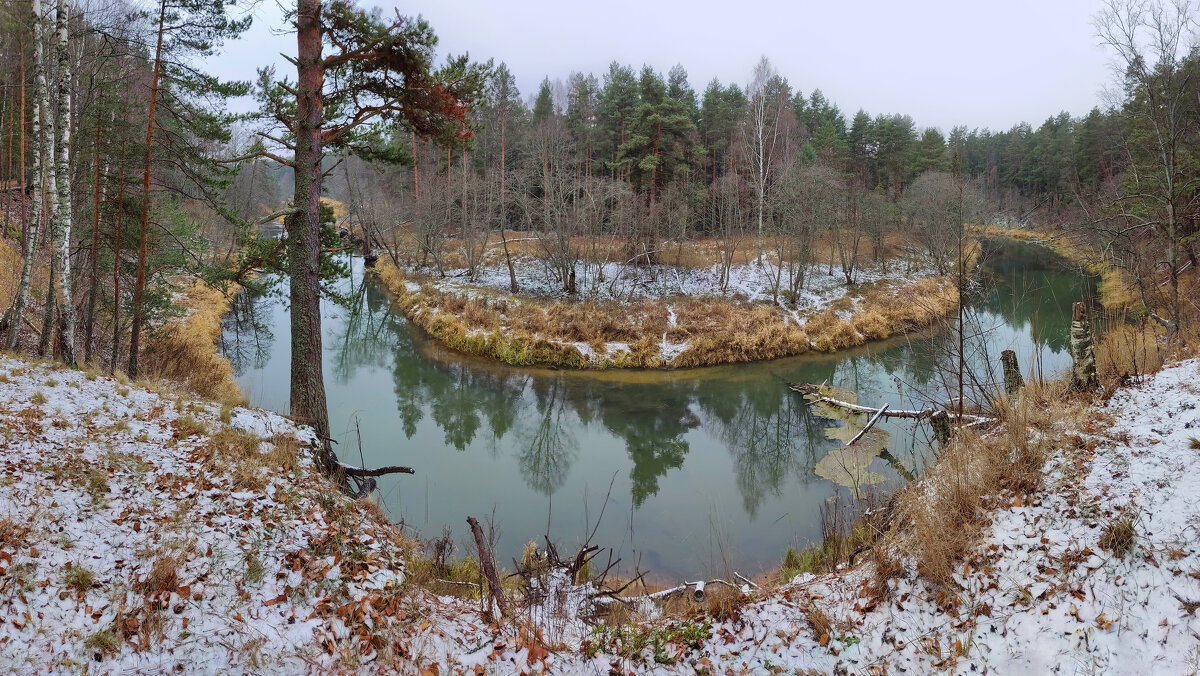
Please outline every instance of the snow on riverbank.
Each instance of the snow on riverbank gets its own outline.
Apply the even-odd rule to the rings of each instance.
[[[1200,360],[1193,359],[1169,368],[1140,385],[1119,392],[1107,406],[1094,411],[1070,447],[1057,450],[1049,464],[1044,491],[1030,500],[1018,499],[1000,509],[956,578],[958,589],[937,589],[917,578],[911,567],[890,583],[890,594],[878,601],[867,592],[871,563],[836,575],[800,577],[782,589],[739,607],[724,621],[690,619],[674,625],[677,637],[681,626],[695,629],[704,637],[693,646],[667,642],[657,653],[650,647],[634,657],[605,655],[604,645],[595,657],[575,654],[554,670],[572,672],[651,671],[658,673],[1053,673],[1195,673],[1200,666],[1200,620],[1193,615],[1200,603],[1200,548],[1195,543],[1200,517]],[[1120,556],[1104,534],[1128,515],[1137,534],[1127,555]],[[644,637],[662,636],[664,624],[650,624],[640,629]],[[815,629],[812,622],[823,620],[830,625]]]
[[[721,265],[694,267],[660,264],[641,266],[607,263],[596,264],[582,262],[578,264],[577,299],[620,302],[650,299],[668,299],[675,296],[735,298],[751,302],[770,302],[777,282],[782,296],[789,287],[793,275],[785,265],[782,269],[766,257],[762,266],[755,263],[735,263],[729,267],[727,283],[722,284]],[[810,264],[803,271],[804,283],[791,309],[805,311],[822,310],[854,290],[849,288],[839,266]],[[430,275],[436,288],[443,291],[469,294],[473,289],[484,288],[508,292],[510,285],[509,269],[502,262],[478,266],[474,278],[468,278],[468,269],[448,269],[444,278],[431,268],[411,269],[406,272]],[[568,297],[555,273],[536,259],[521,259],[513,265],[521,293],[535,296],[559,298]],[[886,270],[878,265],[860,265],[854,275],[855,283],[904,282],[934,276],[936,271],[922,259],[911,261],[894,260]]]
[[[632,265],[577,263],[576,293],[569,295],[542,261],[524,256],[516,266],[519,292],[512,295],[506,266],[481,265],[470,278],[465,269],[448,270],[446,276],[428,268],[397,268],[387,260],[379,266],[386,285],[400,301],[403,313],[435,337],[454,348],[521,366],[675,368],[791,357],[811,350],[833,351],[923,328],[943,317],[958,304],[958,294],[948,278],[939,276],[923,257],[914,253],[906,258],[889,259],[888,266],[862,265],[854,274],[855,284],[847,284],[841,268],[810,264],[802,275],[770,262],[733,264],[723,276],[721,266]]]
[[[404,591],[403,549],[392,527],[365,516],[316,474],[299,447],[312,433],[273,413],[218,406],[60,367],[0,356],[0,535],[0,672],[9,673],[231,673],[304,673],[347,670],[363,664],[384,671],[410,671],[441,658],[424,647],[445,632],[409,614],[432,615],[441,604],[434,596]],[[260,454],[263,462],[239,462],[238,454]],[[462,628],[473,626],[469,615],[457,620]]]
[[[0,357],[0,628],[0,671],[13,672],[341,672],[460,673],[777,673],[1188,673],[1200,667],[1200,546],[1195,545],[1200,509],[1200,362],[1189,359],[1116,394],[1108,405],[1093,411],[1048,464],[1044,491],[1000,507],[956,578],[957,589],[936,589],[917,577],[910,564],[880,600],[867,592],[872,563],[833,575],[801,577],[776,592],[751,591],[719,617],[698,615],[672,621],[649,618],[625,629],[596,629],[582,621],[579,589],[565,588],[563,606],[542,604],[498,628],[486,623],[467,601],[437,596],[405,583],[404,546],[394,531],[333,491],[299,455],[279,451],[309,434],[276,414],[220,406],[51,365]],[[1123,521],[1136,533],[1123,556],[1110,534]],[[249,473],[228,450],[235,446],[266,459]]]

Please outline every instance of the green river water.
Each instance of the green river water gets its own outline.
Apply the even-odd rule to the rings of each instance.
[[[323,309],[325,375],[332,433],[343,461],[359,464],[359,434],[365,465],[409,465],[417,474],[382,477],[377,495],[390,515],[419,537],[432,539],[450,527],[460,555],[471,551],[465,517],[495,520],[498,561],[508,563],[530,541],[549,533],[561,552],[571,551],[593,531],[592,543],[612,550],[626,573],[636,567],[663,581],[727,574],[727,567],[750,576],[778,564],[787,546],[801,547],[820,538],[820,511],[835,496],[895,488],[932,456],[929,427],[898,419],[881,423],[873,441],[886,452],[849,462],[835,450],[865,421],[830,418],[787,389],[783,381],[825,383],[856,392],[861,404],[919,409],[957,389],[954,332],[933,330],[831,355],[815,354],[769,362],[672,371],[562,371],[514,368],[448,351],[390,309],[388,294],[355,262],[344,288],[357,299],[351,308],[326,302]],[[999,351],[1015,349],[1023,371],[1053,375],[1065,371],[1071,303],[1093,300],[1096,282],[1041,247],[1004,240],[988,242],[969,304],[967,362],[981,387],[999,382]],[[276,295],[240,296],[225,323],[221,349],[233,362],[240,386],[255,406],[287,412],[289,346],[287,302]]]

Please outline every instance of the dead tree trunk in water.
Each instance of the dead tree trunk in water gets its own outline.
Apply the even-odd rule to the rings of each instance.
[[[1006,350],[1001,353],[1001,362],[1003,370],[1003,374],[1005,391],[1007,396],[1012,397],[1023,387],[1023,379],[1020,372],[1016,355],[1013,350]]]
[[[1072,391],[1086,391],[1095,388],[1098,384],[1093,337],[1086,307],[1083,303],[1076,302],[1073,306],[1072,321],[1070,327],[1069,349],[1072,359],[1071,379],[1069,386]]]

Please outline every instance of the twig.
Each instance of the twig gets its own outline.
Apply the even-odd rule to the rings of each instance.
[[[735,571],[733,574],[737,579],[741,581],[745,584],[756,589],[760,586],[749,579],[743,576]]]

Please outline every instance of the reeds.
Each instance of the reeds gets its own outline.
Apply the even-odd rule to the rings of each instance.
[[[194,281],[183,291],[181,304],[187,313],[153,332],[142,356],[146,376],[170,380],[181,384],[197,395],[224,403],[244,405],[247,399],[237,386],[230,361],[216,352],[215,347],[222,330],[221,320],[232,304],[232,296],[199,281]]]

